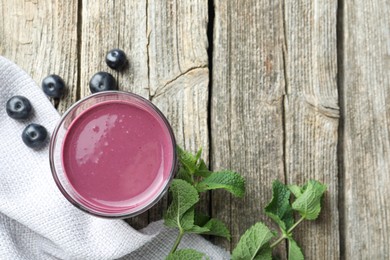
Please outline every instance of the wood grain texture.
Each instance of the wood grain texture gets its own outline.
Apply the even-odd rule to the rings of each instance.
[[[150,98],[162,111],[167,117],[173,127],[178,144],[188,150],[195,152],[203,146],[203,157],[208,158],[209,147],[207,118],[208,114],[208,84],[209,80],[207,47],[208,47],[207,33],[208,11],[207,0],[179,1],[162,1],[148,1],[147,12],[148,26],[147,30],[149,39],[148,49],[149,81]],[[150,211],[149,221],[161,220],[163,211],[168,201],[164,200]],[[208,213],[208,195],[203,196],[202,210]]]
[[[208,141],[207,118],[208,90],[207,22],[207,1],[202,0],[186,2],[178,1],[95,1],[83,0],[82,7],[81,75],[80,79],[81,97],[85,96],[90,94],[88,83],[93,74],[99,71],[107,71],[111,73],[117,78],[119,89],[133,92],[151,100],[158,106],[167,117],[173,127],[178,144],[194,151],[201,146],[205,149],[204,156],[208,157]],[[129,60],[129,68],[122,72],[118,73],[108,68],[105,62],[106,51],[118,47],[125,51]],[[137,228],[145,226],[148,222],[161,219],[163,212],[167,205],[166,197],[148,212],[129,220],[131,224]]]
[[[226,222],[232,233],[232,241],[218,240],[219,244],[223,244],[228,249],[233,248],[244,231],[258,221],[263,220],[270,223],[264,216],[262,209],[271,198],[272,186],[272,181],[278,179],[284,182],[283,147],[283,96],[285,92],[283,54],[283,22],[282,1],[226,1],[216,0],[215,7],[212,83],[211,118],[211,165],[214,170],[229,168],[239,172],[246,178],[246,195],[244,199],[233,198],[224,191],[212,193],[212,214]]]
[[[130,91],[147,98],[149,97],[148,82],[148,66],[147,47],[148,43],[147,30],[147,18],[146,14],[147,6],[146,1],[105,1],[101,0],[97,1],[83,0],[82,5],[81,55],[80,56],[81,67],[80,80],[80,86],[81,98],[90,94],[89,85],[90,78],[98,71],[105,71],[111,73],[117,80],[118,86],[120,90]],[[119,73],[111,69],[106,65],[105,60],[107,52],[114,48],[121,48],[126,54],[129,61],[129,67],[124,71]]]
[[[285,134],[286,148],[285,159],[287,182],[302,184],[310,179],[314,179],[326,184],[328,188],[321,214],[318,220],[314,222],[304,222],[294,233],[299,245],[302,245],[303,252],[307,259],[339,259],[340,255],[339,246],[338,183],[337,150],[339,114],[337,82],[337,34],[336,30],[337,0],[321,0],[293,1],[285,1],[284,15],[286,50],[285,60],[286,68],[286,97],[284,101],[285,115]]]
[[[216,193],[212,195],[212,210],[215,215],[222,218],[229,223],[233,234],[232,247],[237,241],[239,236],[253,223],[263,219],[261,209],[270,200],[270,189],[272,180],[286,178],[287,183],[302,183],[312,178],[328,184],[329,190],[324,209],[328,213],[322,215],[320,221],[305,224],[296,232],[299,243],[304,245],[304,252],[308,259],[334,259],[339,257],[339,243],[337,198],[338,200],[337,136],[339,112],[336,78],[337,69],[336,28],[336,1],[288,1],[284,2],[248,1],[239,3],[216,1],[215,18],[212,95],[212,168],[230,168],[240,171],[247,179],[247,195],[242,202],[236,199],[226,200],[226,194]]]
[[[343,259],[390,259],[390,203],[390,102],[390,5],[389,1],[382,0],[366,1],[343,1],[342,10],[342,27],[341,31],[342,39],[342,60],[339,65],[344,69],[340,79],[340,84],[344,122],[341,129],[342,139],[341,148],[342,156],[344,198],[341,205],[343,209]]]
[[[40,86],[43,78],[50,74],[58,74],[63,78],[69,89],[68,93],[60,102],[58,108],[61,113],[76,100],[77,88],[77,65],[78,61],[77,56],[77,17],[78,8],[77,1],[72,1],[58,0],[54,1],[48,0],[44,1],[32,0],[21,1],[0,1],[0,55],[4,56],[17,64],[27,72],[36,82]]]

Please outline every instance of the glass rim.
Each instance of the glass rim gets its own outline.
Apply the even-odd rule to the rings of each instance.
[[[166,193],[177,171],[178,167],[176,144],[176,140],[171,125],[165,116],[156,105],[155,105],[149,100],[139,95],[129,92],[117,90],[113,90],[111,91],[105,91],[92,94],[85,97],[72,104],[61,116],[60,120],[57,122],[50,139],[49,152],[49,157],[51,172],[55,182],[60,191],[67,200],[77,208],[89,214],[99,217],[113,219],[121,219],[133,217],[142,213],[148,210],[156,204]],[[146,202],[146,205],[139,209],[133,212],[125,212],[127,211],[117,213],[103,212],[86,207],[82,202],[78,202],[73,196],[66,191],[58,176],[57,168],[55,165],[54,152],[57,141],[58,132],[70,113],[79,107],[80,105],[89,100],[100,96],[115,95],[119,95],[117,94],[134,98],[153,109],[162,120],[170,135],[172,146],[172,164],[168,179],[164,183],[162,188],[158,195]]]

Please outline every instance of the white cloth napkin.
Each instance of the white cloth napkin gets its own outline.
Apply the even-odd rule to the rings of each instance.
[[[49,165],[48,148],[38,151],[33,150],[24,145],[21,138],[21,133],[25,126],[31,122],[42,124],[51,132],[59,119],[59,115],[42,91],[27,74],[12,62],[0,56],[0,231],[0,260],[38,259],[164,259],[171,247],[176,236],[176,230],[164,228],[162,221],[154,222],[141,231],[137,231],[121,220],[108,220],[91,216],[77,209],[64,198],[57,188],[52,177]],[[19,121],[9,118],[6,113],[5,106],[8,99],[15,95],[22,95],[28,98],[32,103],[34,114],[29,120]],[[215,246],[199,236],[187,234],[184,238],[180,248],[193,248],[205,253],[212,259],[229,259],[229,255],[226,251]]]

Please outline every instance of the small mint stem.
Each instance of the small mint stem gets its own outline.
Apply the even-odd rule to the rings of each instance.
[[[171,250],[169,254],[173,254],[176,250],[181,241],[182,238],[184,234],[185,233],[181,230],[180,229],[179,234],[176,239],[174,245]]]
[[[280,237],[275,242],[270,245],[271,248],[274,248],[275,247],[291,234],[291,232],[306,218],[302,217],[285,233],[287,234],[284,234]]]
[[[287,237],[284,235],[283,234],[280,238],[270,245],[271,248],[274,248],[275,247],[285,239]]]
[[[306,218],[302,217],[287,231],[287,234],[290,234],[304,219]]]

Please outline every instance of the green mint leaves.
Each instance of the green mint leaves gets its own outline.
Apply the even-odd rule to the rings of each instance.
[[[166,260],[184,260],[182,259],[190,260],[209,259],[204,254],[194,250],[190,249],[184,249],[180,250],[177,250],[176,252],[169,254]]]
[[[225,224],[221,221],[217,219],[213,218],[211,219],[202,227],[208,229],[208,231],[201,232],[201,234],[218,236],[223,237],[229,240],[230,242],[231,235],[230,237],[230,232],[227,228]]]
[[[327,188],[326,186],[316,181],[310,180],[304,187],[300,189],[300,192],[297,192],[295,187],[293,188],[294,194],[297,198],[292,205],[293,209],[299,212],[302,217],[308,220],[313,220],[317,218],[320,212],[321,208],[320,202],[323,195]]]
[[[279,225],[279,226],[285,233],[293,225],[294,221],[292,208],[290,204],[290,192],[288,188],[284,184],[277,180],[273,182],[273,195],[272,199],[269,203],[265,208],[266,215]]]
[[[176,178],[184,180],[191,184],[200,192],[204,192],[208,190],[224,189],[232,194],[237,197],[243,197],[245,193],[245,181],[243,177],[237,173],[232,171],[226,170],[217,172],[213,172],[209,171],[203,159],[200,158],[202,152],[202,148],[194,155],[186,151],[179,147],[177,147],[177,151],[179,162],[181,166],[179,170],[178,174]]]
[[[235,171],[225,170],[213,172],[208,169],[205,162],[201,157],[202,152],[201,148],[195,155],[177,147],[177,152],[180,168],[169,189],[172,200],[164,216],[164,222],[166,226],[178,229],[178,236],[166,260],[186,259],[193,260],[209,259],[203,253],[190,249],[177,249],[183,236],[187,233],[192,233],[219,236],[230,240],[231,236],[229,230],[223,222],[196,211],[195,207],[200,200],[199,193],[211,190],[222,189],[241,199],[245,194],[245,179]],[[281,232],[279,237],[275,238],[278,233],[269,229],[265,224],[258,222],[247,230],[242,236],[232,254],[232,260],[245,260],[249,259],[264,260],[272,260],[272,250],[280,243],[286,239],[288,243],[288,260],[305,260],[302,251],[293,237],[293,231],[303,220],[316,220],[321,210],[321,201],[327,187],[318,181],[310,180],[304,186],[292,185],[287,185],[277,180],[272,183],[272,199],[265,208],[265,214],[277,224]],[[299,219],[295,222],[294,213],[301,215]]]
[[[269,245],[270,240],[274,237],[274,235],[267,226],[260,222],[258,222],[245,232],[241,238],[237,246],[234,250],[232,256],[232,260],[263,259],[272,259],[272,251]]]
[[[194,176],[197,176],[206,177],[212,174],[211,173],[208,169],[203,159],[199,158],[201,157],[202,149],[199,150],[195,155],[188,152],[177,146],[177,149],[176,149],[178,157],[179,162],[181,167],[180,168],[178,176],[179,178],[184,179],[192,184],[194,184]]]
[[[297,244],[296,241],[291,238],[289,238],[288,241],[288,259],[291,260],[304,260],[304,256],[300,248]]]
[[[166,226],[179,229],[179,233],[168,259],[188,259],[203,259],[203,254],[196,254],[196,251],[190,250],[176,250],[182,238],[185,233],[192,233],[225,237],[230,241],[230,232],[224,223],[217,219],[195,212],[195,206],[199,201],[199,193],[210,190],[223,189],[238,197],[244,196],[245,192],[245,180],[237,173],[230,171],[210,172],[201,156],[202,150],[199,150],[195,155],[183,150],[177,146],[177,151],[180,167],[177,176],[173,181],[169,190],[172,196],[172,201],[164,216],[164,222]],[[185,257],[177,254],[191,254],[191,257],[186,255]]]
[[[199,200],[199,196],[197,190],[190,184],[183,180],[178,179],[174,179],[171,184],[170,191],[172,194],[172,201],[164,217],[165,224],[170,227],[176,227],[182,230],[186,230],[191,229],[194,224],[194,211],[193,207]]]
[[[302,187],[295,185],[288,186],[277,180],[273,182],[273,195],[271,200],[265,208],[265,212],[279,227],[282,233],[280,237],[273,243],[270,242],[274,235],[263,223],[259,222],[250,228],[241,238],[233,252],[232,260],[247,259],[251,259],[272,260],[272,249],[285,239],[287,239],[289,245],[288,260],[303,260],[304,256],[299,246],[293,238],[293,230],[304,220],[313,220],[317,218],[321,209],[321,202],[323,195],[327,188],[326,186],[316,181],[311,180]],[[302,217],[294,223],[293,211],[298,212]],[[291,204],[291,193],[296,197],[295,201]]]
[[[211,190],[219,189],[223,189],[231,193],[237,197],[243,197],[245,193],[245,181],[243,177],[237,173],[232,171],[227,170],[216,172],[211,172],[207,167],[203,159],[199,158],[201,157],[202,149],[199,150],[195,155],[188,152],[177,146],[177,152],[180,165],[181,166],[178,173],[176,177],[177,179],[181,179],[189,183],[195,187],[199,193]]]
[[[220,189],[224,189],[228,191],[237,197],[243,197],[245,193],[245,182],[243,177],[234,172],[224,170],[226,171],[216,172],[203,179],[203,180],[196,184],[196,188],[199,192],[203,192],[209,190]]]

